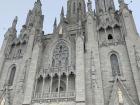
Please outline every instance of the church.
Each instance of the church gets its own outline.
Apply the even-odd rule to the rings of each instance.
[[[60,21],[58,24],[56,18],[53,25],[53,33],[45,34],[43,30],[43,24],[44,16],[42,13],[42,4],[40,0],[37,0],[34,4],[33,9],[28,11],[26,22],[22,27],[18,36],[16,27],[18,18],[16,16],[11,26],[5,34],[2,46],[0,52],[0,105],[140,105],[140,38],[136,28],[132,12],[124,0],[118,0],[119,6],[118,11],[115,7],[114,0],[88,0],[87,2],[84,0],[67,0],[67,10],[66,15],[62,6],[60,17]],[[92,8],[94,2],[95,4],[95,10]]]

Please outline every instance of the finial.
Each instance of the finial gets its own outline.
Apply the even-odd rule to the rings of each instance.
[[[57,18],[55,18],[54,25],[55,26],[57,26]]]
[[[87,7],[88,7],[88,11],[92,11],[92,1],[90,0],[88,0]]]
[[[61,16],[65,17],[64,16],[64,10],[63,5],[61,11]]]
[[[16,16],[13,21],[12,25],[12,29],[13,27],[15,29],[17,24],[18,18],[17,16]]]

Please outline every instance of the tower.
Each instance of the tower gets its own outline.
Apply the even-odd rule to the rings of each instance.
[[[118,0],[119,6],[119,10],[115,10],[114,0],[95,0],[95,11],[92,7],[92,0],[88,0],[87,5],[87,11],[86,8],[86,4],[84,0],[67,0],[67,12],[65,17],[65,9],[62,7],[60,14],[60,21],[57,25],[57,21],[56,17],[53,26],[53,32],[49,34],[44,34],[43,25],[44,16],[42,14],[42,4],[40,0],[37,0],[34,5],[33,9],[29,10],[25,25],[23,25],[18,38],[16,32],[17,16],[13,21],[12,25],[5,34],[5,39],[4,39],[0,54],[0,104],[11,105],[82,105],[139,105],[140,103],[140,57],[140,41],[133,17],[132,12],[128,7],[124,0]]]

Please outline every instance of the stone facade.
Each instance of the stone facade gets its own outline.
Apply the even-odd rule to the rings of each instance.
[[[37,0],[34,5],[33,9],[29,11],[25,25],[24,24],[19,35],[18,38],[16,32],[17,16],[13,21],[12,25],[5,34],[3,43],[0,54],[0,101],[1,105],[140,105],[140,39],[136,29],[133,17],[132,12],[125,3],[124,0],[118,0],[120,6],[119,10],[115,10],[114,0],[95,0],[96,11],[92,11],[92,1],[88,0],[87,5],[87,12],[86,9],[86,5],[84,0],[67,0],[67,14],[65,18],[63,6],[61,11],[59,24],[57,24],[57,20],[55,18],[53,33],[45,35],[43,31],[43,24],[44,16],[42,15],[41,4],[40,0]]]

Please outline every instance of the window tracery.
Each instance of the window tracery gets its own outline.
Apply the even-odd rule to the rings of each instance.
[[[68,66],[69,60],[69,50],[65,43],[63,42],[59,42],[56,46],[56,48],[55,48],[53,53],[53,57],[52,60],[53,58],[52,63],[52,67],[64,67]]]

